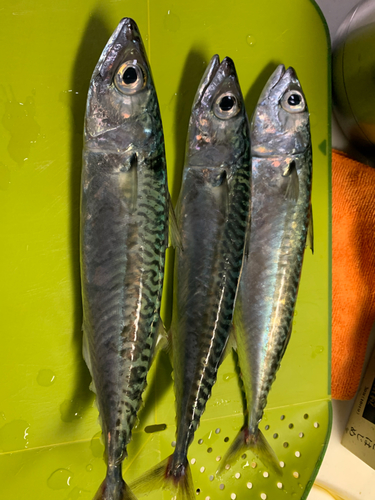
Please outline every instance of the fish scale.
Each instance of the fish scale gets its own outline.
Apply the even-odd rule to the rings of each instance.
[[[271,285],[275,290],[271,304],[278,303],[278,315],[277,322],[272,328],[272,337],[269,341],[268,351],[262,363],[263,368],[260,372],[258,381],[254,382],[257,386],[256,390],[259,394],[257,398],[249,394],[249,400],[253,409],[250,426],[254,431],[262,417],[270,388],[275,378],[288,337],[295,305],[300,277],[302,261],[309,221],[309,213],[311,178],[311,151],[298,159],[305,165],[299,176],[300,187],[303,194],[298,201],[298,205],[292,217],[285,215],[289,227],[297,226],[299,230],[293,233],[293,237],[287,237],[280,241],[273,241],[274,248],[279,247],[279,254],[283,256],[279,262],[279,268],[273,273],[268,271],[273,268],[270,264],[266,266],[267,272],[257,277],[258,282],[268,283],[273,276],[273,281]],[[263,225],[267,215],[264,207],[255,208],[257,198],[255,196],[252,223],[253,233],[258,235],[257,226],[257,214],[261,212],[259,223]],[[247,342],[246,356],[251,357],[250,351],[254,349],[256,344],[255,332],[252,336],[252,331],[258,331],[256,322],[253,328],[249,327],[249,336],[253,339]],[[269,161],[253,158],[253,170],[262,169],[262,163]],[[267,244],[264,239],[259,239],[259,244],[254,248],[253,252],[260,252]],[[249,286],[241,283],[240,294],[249,292],[250,280],[254,288],[254,280],[249,279]],[[253,189],[255,194],[260,189],[255,175],[253,181]],[[253,305],[260,311],[264,310],[260,300]],[[284,303],[280,303],[279,297],[282,293]],[[258,182],[264,184],[264,176]],[[285,281],[281,292],[281,280]],[[252,258],[252,249],[248,258]],[[285,266],[289,268],[285,274]],[[274,257],[271,253],[270,260]],[[289,265],[294,261],[295,265]],[[264,336],[268,335],[265,330]]]
[[[163,133],[157,98],[143,45],[136,24],[130,19],[123,19],[107,44],[93,73],[88,96],[85,125],[85,139],[83,159],[81,209],[81,274],[83,305],[84,355],[92,375],[105,443],[107,474],[94,500],[134,500],[134,496],[122,478],[121,467],[141,403],[156,341],[164,273],[165,252],[168,238],[168,217],[169,203]],[[129,79],[125,73],[132,67]]]
[[[218,264],[219,269],[218,276],[222,280],[216,285],[217,290],[213,309],[211,313],[211,320],[206,329],[197,324],[196,329],[207,335],[201,340],[200,351],[204,360],[203,365],[199,366],[195,377],[198,382],[196,391],[192,393],[185,409],[185,417],[189,430],[185,443],[190,444],[199,423],[217,376],[217,371],[227,342],[233,314],[233,306],[242,260],[243,248],[248,217],[248,205],[244,200],[249,197],[250,172],[244,168],[237,173],[232,185],[233,193],[233,199],[227,218],[233,223],[226,225],[222,239],[222,253],[220,252],[221,259]],[[249,164],[249,156],[245,153],[243,159],[243,165]],[[177,405],[180,397],[177,394]],[[184,453],[188,450],[185,446]]]
[[[219,469],[220,474],[226,465],[234,462],[245,450],[250,450],[271,470],[280,473],[278,460],[259,428],[269,393],[290,337],[311,211],[310,205],[311,193],[312,160],[308,110],[301,86],[293,69],[286,70],[281,64],[269,79],[259,99],[251,124],[252,164],[252,201],[248,249],[244,256],[234,315],[234,327],[243,389],[245,393],[247,406],[244,425],[227,452]]]
[[[233,61],[227,57],[220,63],[217,54],[211,60],[202,79],[195,97],[190,118],[185,165],[176,214],[181,243],[175,254],[174,287],[172,322],[173,363],[176,404],[176,446],[173,454],[151,469],[130,485],[135,494],[143,494],[157,488],[164,487],[170,488],[176,500],[192,500],[195,496],[187,454],[217,377],[217,372],[227,342],[232,320],[235,295],[240,272],[250,205],[250,142],[247,116]]]

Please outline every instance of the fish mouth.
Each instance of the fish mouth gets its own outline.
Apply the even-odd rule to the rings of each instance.
[[[94,75],[100,75],[104,79],[109,76],[111,77],[114,69],[118,66],[119,60],[127,47],[131,47],[141,55],[141,59],[147,61],[147,59],[138,27],[134,20],[130,18],[123,18],[119,23],[117,27],[109,39],[94,70]]]
[[[233,60],[228,57],[224,58],[221,63],[218,55],[216,53],[212,58],[200,82],[193,104],[193,109],[197,107],[201,104],[204,104],[212,94],[215,86],[218,86],[218,83],[231,75],[236,76],[236,72]]]

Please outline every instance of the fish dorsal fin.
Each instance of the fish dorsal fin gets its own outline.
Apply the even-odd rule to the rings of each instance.
[[[285,199],[297,202],[299,195],[299,181],[296,167],[296,163],[293,159],[286,168],[283,173],[283,177],[288,177],[289,179],[285,194]]]
[[[313,255],[314,253],[314,235],[313,222],[313,218],[312,205],[310,201],[309,210],[309,218],[308,233],[307,237],[308,243],[312,252]]]

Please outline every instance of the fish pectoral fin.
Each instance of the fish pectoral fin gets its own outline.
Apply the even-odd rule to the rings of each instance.
[[[173,206],[170,196],[168,191],[168,196],[169,226],[170,246],[183,250],[182,240],[180,232],[178,226],[177,220]]]
[[[120,185],[124,201],[125,201],[131,213],[135,212],[137,206],[138,190],[138,172],[137,168],[138,162],[137,154],[134,153],[127,157],[124,165],[122,170],[120,174]]]
[[[309,245],[313,255],[314,253],[314,238],[313,219],[312,205],[310,202],[309,211],[309,217],[308,234],[307,238],[308,242]]]
[[[299,195],[299,181],[295,162],[293,159],[284,171],[282,175],[289,178],[289,181],[286,190],[285,195],[285,199],[297,202]]]

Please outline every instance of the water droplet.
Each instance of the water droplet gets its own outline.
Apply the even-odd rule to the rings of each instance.
[[[92,453],[94,457],[100,458],[103,456],[104,450],[104,446],[101,442],[100,438],[101,436],[101,432],[99,432],[95,434],[91,440],[90,444],[90,448]]]
[[[256,38],[252,35],[248,35],[246,39],[247,44],[250,46],[254,46],[256,43]]]
[[[78,487],[74,487],[72,491],[70,493],[66,498],[65,500],[78,500],[84,492],[85,493],[89,493],[89,491],[88,490],[84,490]]]
[[[83,405],[80,400],[71,399],[73,400],[65,400],[60,406],[60,410],[61,420],[65,422],[71,422],[82,418]]]
[[[35,120],[35,103],[33,97],[30,96],[26,98],[25,102],[18,102],[13,94],[12,97],[7,99],[4,106],[5,112],[3,116],[2,123],[4,127],[10,134],[10,138],[7,149],[11,158],[20,165],[29,158],[31,145],[36,142],[36,140],[40,134],[40,126]]]
[[[164,28],[168,31],[172,32],[176,32],[179,30],[180,26],[180,18],[175,14],[170,11],[172,10],[168,10],[168,11],[164,18]]]
[[[42,386],[45,387],[51,386],[54,382],[56,377],[53,371],[49,369],[43,369],[41,370],[40,370],[37,376],[37,383]]]
[[[18,450],[27,448],[28,446],[29,425],[26,421],[20,420],[14,420],[0,428],[0,450],[5,452]]]
[[[4,164],[0,162],[0,189],[4,191],[5,191],[9,188],[11,180],[11,175],[10,171]]]
[[[223,379],[224,381],[228,381],[235,377],[237,375],[234,373],[228,373],[223,375]]]
[[[89,472],[91,472],[93,470],[93,466],[90,464],[89,464],[86,466],[86,470]]]
[[[51,489],[56,490],[64,489],[69,488],[70,485],[71,487],[71,480],[73,475],[70,470],[64,469],[58,469],[51,474],[47,481],[47,484]]]

